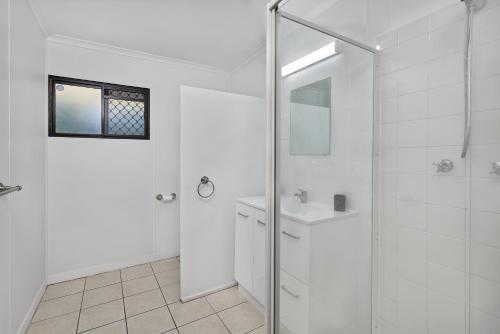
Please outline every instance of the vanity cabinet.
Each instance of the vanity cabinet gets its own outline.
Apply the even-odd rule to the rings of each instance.
[[[313,333],[363,333],[367,325],[359,321],[370,312],[370,276],[371,272],[370,241],[370,224],[360,224],[357,212],[351,211],[341,213],[312,203],[300,211],[283,203],[280,219],[280,324],[293,334]],[[263,196],[238,199],[236,204],[235,267],[235,280],[260,303],[265,304],[265,256],[266,226]]]

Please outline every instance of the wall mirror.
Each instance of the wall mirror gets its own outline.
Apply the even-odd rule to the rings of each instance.
[[[290,154],[297,156],[309,156],[330,155],[331,121],[331,77],[327,78],[290,91]]]

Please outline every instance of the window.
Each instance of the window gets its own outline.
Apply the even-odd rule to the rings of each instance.
[[[76,79],[53,76],[49,76],[49,136],[60,137],[118,138],[133,139],[149,139],[149,89]]]

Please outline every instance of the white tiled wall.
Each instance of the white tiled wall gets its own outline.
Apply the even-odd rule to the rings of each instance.
[[[463,49],[464,45],[464,7],[462,3],[450,6],[380,37],[379,42],[382,48],[379,64],[381,125],[380,152],[380,259],[379,276],[380,280],[378,325],[379,333],[430,334],[456,333],[487,334],[500,333],[500,177],[489,174],[492,162],[500,160],[500,1],[490,0],[485,8],[476,14],[474,27],[472,144],[467,159],[460,158],[464,121]],[[433,162],[444,158],[451,159],[455,164],[454,170],[447,174],[436,173]]]

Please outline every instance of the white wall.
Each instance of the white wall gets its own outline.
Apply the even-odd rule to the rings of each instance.
[[[500,178],[489,174],[492,162],[500,160],[500,24],[500,6],[491,0],[487,7],[475,15],[474,33],[473,106],[471,146],[466,160],[461,158],[464,120],[463,66],[464,42],[464,5],[459,3],[433,13],[383,36],[378,40],[383,48],[380,61],[381,158],[380,269],[380,313],[378,318],[380,333],[464,333],[479,334],[500,332],[500,273],[497,268],[500,260]],[[438,174],[431,163],[444,158],[451,159],[456,166],[450,174]]]
[[[45,149],[46,140],[45,133],[46,126],[45,99],[45,48],[44,35],[27,1],[1,1],[2,15],[1,21],[2,35],[1,42],[2,56],[0,60],[2,82],[0,87],[2,98],[0,121],[2,128],[0,152],[2,162],[0,166],[0,181],[7,185],[22,184],[23,190],[0,198],[2,247],[1,252],[1,279],[0,332],[8,334],[15,333],[24,333],[46,284],[46,267],[45,220],[46,216]]]
[[[154,200],[157,193],[179,192],[179,131],[180,85],[188,85],[229,91],[229,75],[225,72],[191,64],[175,63],[168,60],[99,45],[64,39],[52,39],[48,41],[48,74],[151,88],[151,141],[131,140],[49,138],[48,147],[49,281],[57,281],[145,261],[157,257],[175,256],[179,254],[179,202],[161,203]]]
[[[261,195],[265,194],[266,144],[266,116],[264,100],[260,98],[189,87],[181,87],[181,185],[180,189],[181,247],[181,299],[186,300],[234,284],[235,199],[240,197]],[[215,186],[215,193],[209,199],[203,199],[198,196],[197,187],[202,176],[208,176]],[[208,185],[206,189],[201,189],[204,194],[212,189]]]
[[[266,94],[266,51],[264,47],[261,50],[246,61],[234,69],[231,73],[231,91],[235,93],[265,98]]]

